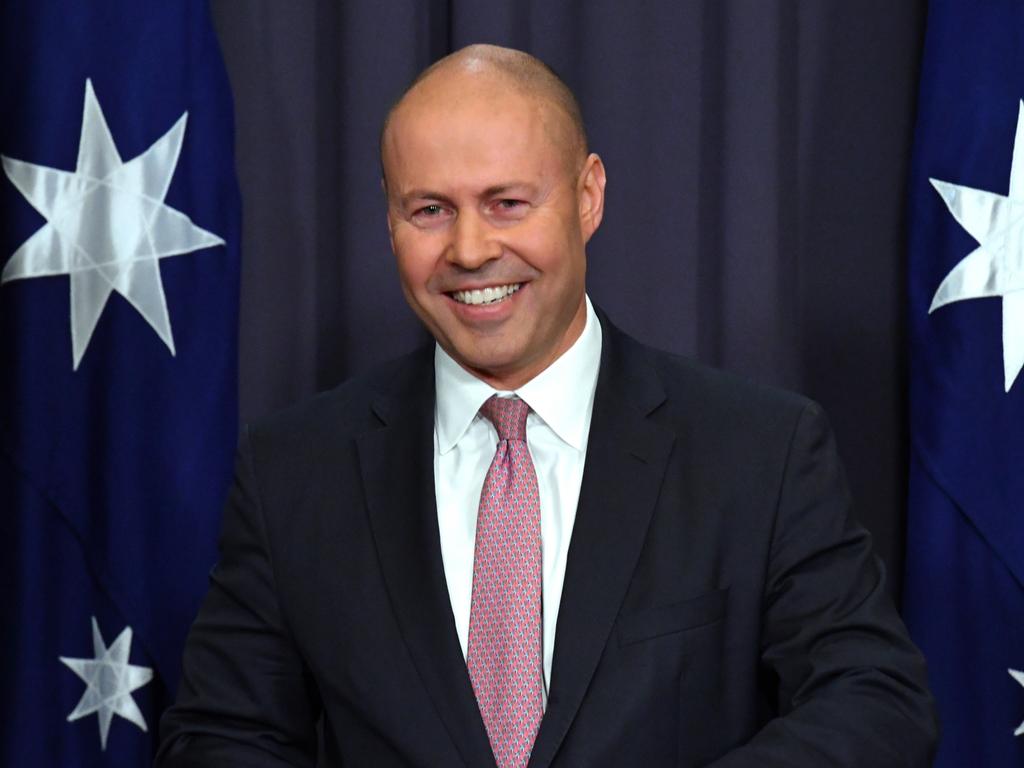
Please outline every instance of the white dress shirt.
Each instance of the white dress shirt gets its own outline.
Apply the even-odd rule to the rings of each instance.
[[[580,493],[602,344],[600,325],[587,296],[585,328],[572,347],[540,374],[513,392],[499,392],[461,367],[438,345],[435,351],[436,404],[434,427],[434,478],[442,559],[459,640],[465,658],[468,644],[476,521],[484,478],[496,451],[498,436],[492,424],[477,412],[483,403],[494,394],[507,396],[517,395],[532,408],[527,420],[527,442],[537,474],[540,503],[543,571],[542,595],[544,688],[546,693],[550,680],[556,625],[569,545]]]

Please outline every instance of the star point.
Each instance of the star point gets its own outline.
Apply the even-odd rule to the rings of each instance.
[[[1007,196],[932,178],[931,183],[956,221],[979,243],[978,247],[962,259],[944,278],[935,293],[928,314],[948,304],[977,298],[998,297],[1002,299],[1003,317],[1002,335],[1004,366],[1004,390],[1008,393],[1024,365],[1024,100],[1019,103],[1018,118],[1011,163],[1009,189]]]
[[[88,685],[77,705],[66,719],[71,722],[95,713],[98,717],[101,749],[105,751],[110,728],[114,715],[127,719],[143,731],[148,731],[146,722],[131,693],[146,685],[153,677],[153,669],[130,664],[129,659],[133,633],[130,626],[126,627],[109,647],[105,645],[96,618],[92,617],[93,659],[60,657],[58,659]]]
[[[1024,672],[1012,669],[1008,669],[1008,673],[1024,688]],[[1024,735],[1024,721],[1015,729],[1014,736],[1017,737]]]
[[[179,159],[187,123],[187,112],[143,153],[125,163],[121,158],[90,80],[87,79],[76,171],[65,171],[2,156],[2,166],[7,178],[48,222],[20,245],[0,274],[0,283],[21,279],[68,274],[70,280],[71,328],[73,369],[78,368],[109,298],[114,291],[124,297],[140,314],[174,356],[175,345],[158,260],[224,244],[224,239],[193,224],[185,214],[163,203]]]

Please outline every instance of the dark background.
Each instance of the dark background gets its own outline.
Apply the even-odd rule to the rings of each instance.
[[[618,2],[607,0],[213,0],[212,8],[234,91],[237,126],[237,165],[243,200],[241,340],[241,413],[244,421],[256,418],[427,340],[401,295],[387,239],[376,140],[384,112],[412,77],[433,60],[468,43],[490,41],[536,54],[562,75],[581,100],[593,150],[601,155],[609,172],[605,221],[589,247],[588,293],[621,327],[647,342],[810,395],[826,407],[835,427],[862,521],[874,534],[897,596],[901,579],[907,458],[905,331],[905,189],[925,15],[924,0],[662,0]]]

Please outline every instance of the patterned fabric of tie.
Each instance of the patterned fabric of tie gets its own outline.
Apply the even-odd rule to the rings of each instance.
[[[467,663],[470,677],[498,768],[525,768],[542,718],[542,676],[541,605],[542,573],[540,511],[537,479],[526,441],[526,422],[530,407],[521,399],[490,397],[479,412],[494,424],[499,436],[496,452],[483,484],[476,529]]]

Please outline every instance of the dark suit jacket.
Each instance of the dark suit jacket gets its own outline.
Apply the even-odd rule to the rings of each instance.
[[[604,342],[586,463],[561,600],[549,700],[529,766],[550,766],[925,766],[937,732],[923,665],[885,592],[883,567],[871,550],[868,534],[850,518],[850,501],[830,432],[818,406],[797,396],[753,385],[638,344],[603,320]],[[163,718],[159,766],[494,766],[457,638],[440,554],[432,475],[433,368],[430,348],[344,385],[249,430],[240,447],[236,482],[225,512],[221,560],[212,573],[210,591],[188,638],[178,702]]]

